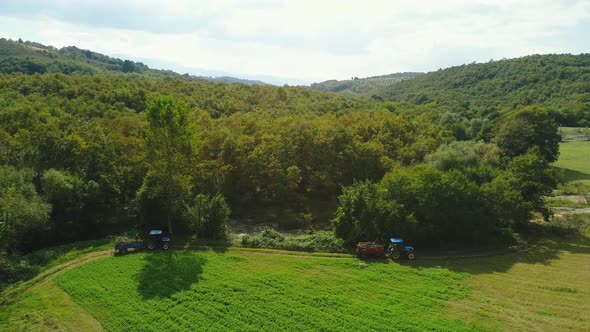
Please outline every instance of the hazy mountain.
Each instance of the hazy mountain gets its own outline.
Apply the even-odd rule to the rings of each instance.
[[[68,74],[77,73],[81,74],[114,73],[133,73],[155,77],[170,78],[183,78],[191,80],[231,83],[239,83],[249,85],[265,85],[268,84],[259,80],[244,79],[228,76],[205,76],[185,74],[180,74],[171,70],[154,69],[139,61],[124,60],[88,50],[84,50],[74,46],[64,47],[60,49],[29,41],[13,41],[1,37],[0,42],[0,73],[22,73],[29,74],[53,72]]]

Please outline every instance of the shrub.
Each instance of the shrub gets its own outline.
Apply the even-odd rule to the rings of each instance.
[[[343,240],[336,237],[332,231],[321,231],[308,235],[300,235],[286,236],[279,232],[271,228],[266,228],[257,235],[247,235],[242,238],[242,246],[254,248],[269,248],[289,250],[315,252],[345,252],[345,244]]]
[[[27,260],[23,259],[16,261],[11,261],[4,257],[0,256],[0,290],[4,288],[7,285],[23,280],[29,279],[36,275],[40,271],[40,267],[31,265]]]
[[[559,235],[581,235],[590,236],[590,213],[584,213],[582,214],[565,214],[560,216],[554,215],[551,221],[537,225],[536,230],[537,232]]]
[[[242,246],[246,247],[257,248],[281,248],[281,244],[285,241],[285,236],[281,233],[269,227],[263,229],[259,234],[255,235],[247,235],[242,238]]]
[[[320,231],[309,235],[291,236],[286,238],[283,249],[300,251],[321,252],[345,252],[345,245],[344,240],[336,237],[332,231]]]
[[[211,197],[207,195],[198,194],[195,198],[192,205],[186,207],[185,215],[188,220],[191,229],[197,233],[199,237],[211,239],[219,239],[225,237],[225,231],[231,211],[222,194]]]
[[[343,239],[350,244],[363,240],[369,240],[379,238],[389,234],[395,229],[405,227],[409,220],[405,215],[407,214],[403,207],[394,200],[384,200],[377,185],[368,181],[363,182],[356,182],[349,187],[343,187],[342,194],[339,198],[340,205],[337,209],[335,217],[332,222],[337,236]]]

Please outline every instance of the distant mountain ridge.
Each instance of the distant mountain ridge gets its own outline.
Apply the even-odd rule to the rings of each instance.
[[[354,77],[350,80],[329,80],[318,83],[314,83],[310,85],[311,89],[329,92],[356,94],[370,94],[382,88],[389,87],[401,81],[413,78],[425,74],[420,72],[403,72],[399,73],[395,73],[384,75],[362,78]]]
[[[559,123],[569,126],[590,126],[590,54],[547,54],[543,55],[531,55],[518,58],[460,65],[427,73],[406,72],[362,78],[353,77],[349,80],[330,80],[305,86],[309,89],[352,96],[369,97],[377,101],[388,101],[418,104],[432,104],[447,107],[450,113],[467,115],[471,117],[482,117],[529,105],[540,105],[552,111]],[[57,48],[30,41],[16,41],[0,38],[0,73],[21,73],[30,75],[38,73],[89,74],[111,73],[169,80],[176,79],[198,82],[238,83],[248,85],[268,85],[260,80],[242,79],[229,76],[201,76],[178,73],[174,71],[153,69],[141,62],[120,59],[72,46]]]
[[[221,82],[231,84],[235,83],[239,83],[249,85],[271,85],[271,84],[258,80],[254,80],[238,78],[229,76],[200,76],[190,75],[196,78],[205,80],[213,82]]]
[[[129,60],[124,60],[88,50],[81,49],[75,46],[69,46],[58,49],[54,47],[35,42],[0,38],[0,73],[19,73],[30,74],[41,73],[87,74],[110,73],[121,73],[146,75],[151,77],[170,78],[181,78],[189,80],[234,83],[239,83],[249,85],[267,85],[267,83],[257,80],[252,80],[226,76],[217,77],[180,74],[171,70],[161,70],[151,68],[143,63]]]

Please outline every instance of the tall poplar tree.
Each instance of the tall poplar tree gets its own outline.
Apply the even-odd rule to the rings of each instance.
[[[172,220],[180,215],[180,210],[186,198],[191,191],[190,162],[194,137],[194,129],[190,121],[190,110],[185,103],[177,101],[168,95],[152,98],[147,104],[146,116],[148,123],[148,128],[146,136],[147,166],[148,171],[138,192],[138,200],[145,202],[157,202],[159,207],[165,210],[166,220],[169,232],[173,233]]]

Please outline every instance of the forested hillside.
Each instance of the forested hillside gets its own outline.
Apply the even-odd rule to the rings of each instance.
[[[137,73],[157,77],[180,77],[180,75],[171,71],[164,71],[152,69],[142,63],[114,58],[88,50],[83,50],[74,46],[64,47],[60,49],[34,42],[26,41],[14,41],[1,38],[0,43],[0,73],[12,73],[37,74],[50,73],[78,74],[119,73]]]
[[[400,82],[392,86],[382,88],[376,93],[386,99],[397,101],[406,101],[418,104],[434,103],[451,107],[454,112],[459,112],[468,117],[480,116],[486,114],[514,109],[522,105],[541,105],[551,111],[558,122],[565,126],[590,126],[590,54],[565,55],[533,55],[520,58],[469,64],[443,69]]]
[[[60,49],[29,41],[14,41],[0,38],[0,73],[11,73],[38,74],[49,73],[80,74],[119,73],[138,74],[145,77],[192,80],[193,81],[205,81],[229,83],[241,83],[249,85],[266,85],[263,81],[242,79],[228,76],[215,77],[181,74],[168,70],[159,70],[151,68],[140,62],[115,58],[88,50],[84,50],[73,46],[64,47]]]
[[[370,95],[383,88],[390,87],[400,81],[413,78],[423,74],[424,73],[412,72],[405,72],[403,73],[398,73],[362,78],[355,77],[350,80],[330,80],[318,83],[311,84],[310,88],[316,90],[328,92],[336,92],[352,94],[352,95],[359,94]]]
[[[470,112],[449,102],[382,102],[372,98],[315,91],[304,87],[251,86],[190,80],[179,75],[163,76],[148,72],[123,73],[116,70],[96,71],[90,60],[92,71],[76,70],[67,75],[62,71],[6,72],[0,75],[0,247],[6,258],[41,246],[103,236],[144,225],[207,238],[223,238],[228,216],[240,223],[269,223],[283,229],[308,229],[331,227],[346,243],[398,234],[423,246],[509,241],[512,232],[524,230],[534,214],[547,217],[544,198],[555,186],[555,177],[547,164],[557,159],[559,136],[552,112],[537,105],[500,108],[497,112]],[[47,69],[56,64],[47,54]],[[16,56],[15,64],[30,57]],[[570,86],[569,80],[565,80],[557,85]]]

